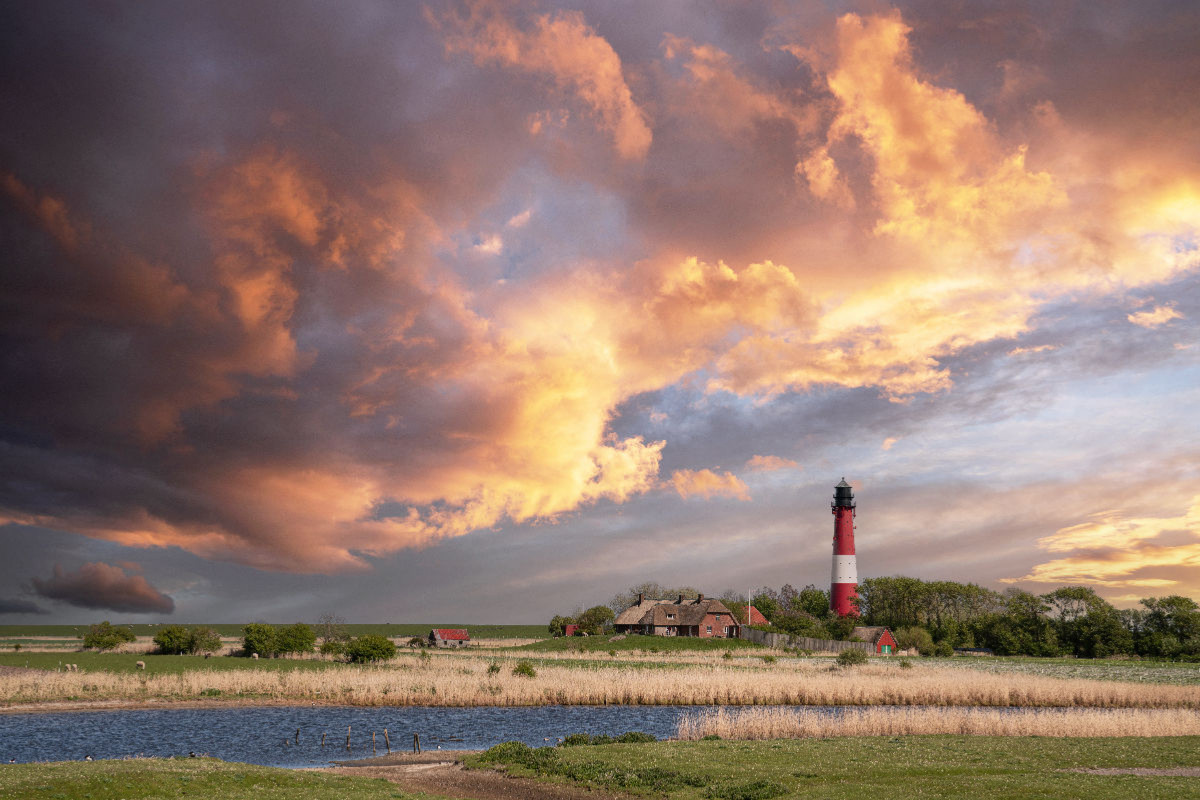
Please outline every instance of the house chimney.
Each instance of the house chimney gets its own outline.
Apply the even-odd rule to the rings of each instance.
[[[685,599],[683,594],[681,593],[678,598],[677,605],[681,605],[683,604]]]
[[[703,593],[699,593],[698,598],[696,602],[699,604],[699,603],[703,603],[704,599],[704,595]]]
[[[637,600],[637,604],[640,605],[643,603],[644,599],[644,593],[639,593],[638,596]]]

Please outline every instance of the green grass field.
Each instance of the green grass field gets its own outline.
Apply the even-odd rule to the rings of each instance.
[[[606,653],[611,650],[619,652],[636,650],[654,653],[713,652],[719,653],[728,650],[762,649],[761,645],[742,639],[708,639],[693,637],[670,637],[630,635],[616,641],[610,641],[610,636],[570,637],[548,638],[541,641],[521,646],[511,650],[534,653],[583,653],[587,654]]]
[[[1156,777],[1097,775],[1068,771],[1076,768],[1200,767],[1200,737],[1089,739],[923,736],[753,742],[716,741],[605,745],[536,750],[524,763],[505,767],[517,775],[537,775],[547,780],[684,800],[766,800],[773,798],[980,797],[990,800],[1084,797],[1094,800],[1200,797],[1200,780],[1193,777]],[[474,756],[467,763],[485,767],[486,757]]]
[[[545,624],[515,625],[474,625],[458,623],[400,623],[351,623],[344,626],[350,635],[376,634],[391,637],[427,636],[431,628],[467,628],[474,639],[518,638],[549,638],[549,633]],[[88,629],[89,625],[0,625],[0,639],[26,642],[28,637],[76,638]],[[127,625],[139,636],[152,636],[163,627],[170,624],[181,624],[188,628],[202,625],[213,628],[223,637],[241,636],[244,623],[233,624],[179,623],[170,622],[157,625],[143,624]],[[294,620],[272,624],[282,625],[291,624]],[[121,624],[116,619],[113,624]]]
[[[0,800],[140,800],[176,798],[221,798],[225,800],[337,800],[348,798],[363,800],[432,797],[402,793],[395,785],[381,779],[358,778],[223,762],[211,759],[135,759],[118,761],[58,762],[35,764],[0,764]]]

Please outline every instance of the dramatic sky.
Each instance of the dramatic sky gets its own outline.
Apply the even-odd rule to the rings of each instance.
[[[691,584],[706,592],[829,581],[832,487],[843,475],[857,487],[859,576],[902,574],[1040,591],[1084,582],[1123,607],[1149,595],[1200,594],[1200,9],[1195,2],[589,2],[303,3],[5,3],[0,23],[0,622],[310,620],[327,610],[357,621],[533,622],[601,601],[641,580]]]

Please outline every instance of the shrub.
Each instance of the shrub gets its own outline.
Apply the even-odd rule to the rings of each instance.
[[[319,648],[319,652],[324,655],[337,656],[345,655],[347,647],[347,642],[331,639],[322,642]]]
[[[545,747],[534,749],[521,742],[510,741],[493,746],[480,755],[480,760],[484,763],[512,765],[522,766],[538,772],[548,773],[557,771],[558,763],[558,757],[553,748]]]
[[[567,735],[558,745],[562,747],[567,747],[587,745],[592,745],[592,736],[585,733]]]
[[[858,649],[847,649],[839,653],[836,660],[838,666],[842,667],[866,664],[869,659],[865,651]]]
[[[761,657],[763,662],[768,665],[776,663],[777,659],[774,655],[765,655]]]
[[[913,666],[910,660],[906,659],[902,659],[898,662],[901,669],[912,669]]]
[[[493,676],[499,674],[501,670],[500,664],[493,662],[489,664],[487,671],[487,675]]]
[[[211,627],[201,626],[192,629],[189,634],[189,653],[206,653],[219,651],[222,645],[219,633]]]
[[[725,650],[722,655],[723,660],[731,660],[734,656],[730,650]]]
[[[618,743],[649,743],[657,741],[656,737],[647,733],[635,731],[630,731],[618,736],[615,741]]]
[[[261,623],[251,623],[243,627],[243,651],[248,656],[254,654],[261,656],[271,656],[277,652],[277,631],[272,625]]]
[[[169,625],[159,630],[153,637],[153,642],[162,654],[180,654],[191,651],[192,636],[190,631],[182,625]]]
[[[12,645],[14,652],[18,652],[22,649],[22,644],[18,642]]]
[[[418,648],[426,646],[427,641],[424,637],[414,636],[409,639],[407,643],[408,647]]]
[[[527,661],[521,661],[513,668],[512,673],[515,676],[521,676],[531,678],[535,678],[537,673],[533,666]]]
[[[316,643],[316,634],[312,627],[302,622],[278,629],[276,637],[276,652],[291,654],[311,653]]]
[[[93,648],[101,651],[114,649],[123,643],[133,642],[137,639],[130,628],[114,627],[108,620],[90,626],[87,633],[83,635],[83,647],[88,648]]]
[[[367,663],[388,660],[394,658],[396,654],[396,648],[394,643],[386,637],[374,634],[366,634],[351,640],[346,646],[346,654],[350,661],[356,663]]]
[[[941,657],[950,657],[954,655],[953,647],[949,641],[944,640],[938,643],[937,644],[934,649],[934,655]]]
[[[915,626],[898,628],[895,633],[895,637],[898,649],[904,650],[911,649],[916,649],[921,656],[930,656],[934,654],[934,642],[930,633],[923,628]]]

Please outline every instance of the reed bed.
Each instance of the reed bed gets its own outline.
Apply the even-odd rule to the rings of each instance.
[[[434,705],[438,706],[621,705],[726,705],[971,706],[994,707],[1200,709],[1200,687],[1059,679],[1024,675],[983,673],[922,667],[905,670],[891,664],[841,670],[807,662],[734,666],[726,664],[687,665],[672,669],[653,669],[617,663],[581,666],[534,660],[535,678],[512,674],[512,661],[496,661],[485,656],[423,659],[409,656],[380,666],[356,667],[332,664],[326,669],[199,669],[173,673],[139,672],[16,672],[0,674],[0,706],[59,701],[241,699],[248,702],[311,702],[368,706]]]
[[[886,708],[850,709],[836,713],[814,709],[760,708],[727,709],[719,708],[686,715],[678,724],[676,735],[681,740],[697,740],[716,735],[723,739],[742,739],[755,740],[944,734],[961,735],[1070,737],[1186,736],[1200,735],[1200,716],[1193,711],[1176,709],[1003,709],[949,708]]]

